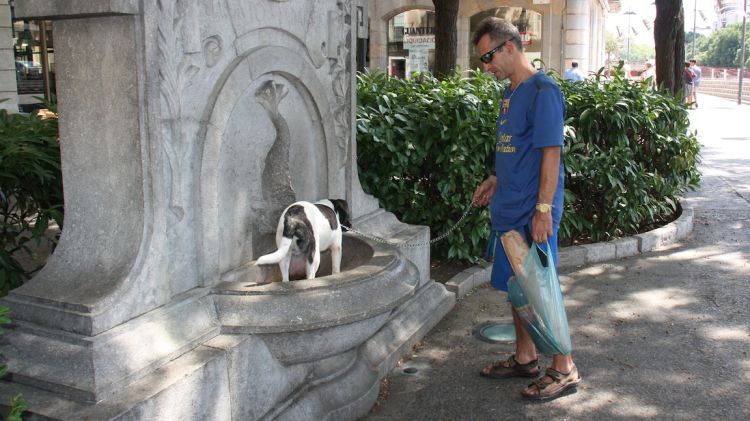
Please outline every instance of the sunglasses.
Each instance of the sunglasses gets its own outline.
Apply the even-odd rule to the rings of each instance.
[[[495,53],[502,50],[503,47],[507,42],[512,40],[514,38],[511,38],[503,42],[496,47],[484,54],[479,57],[479,59],[482,63],[489,64],[492,60]]]

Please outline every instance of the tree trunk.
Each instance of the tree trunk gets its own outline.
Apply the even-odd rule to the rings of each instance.
[[[656,80],[659,85],[666,87],[674,96],[684,87],[685,42],[683,0],[655,0],[656,10],[656,16],[654,26],[654,32],[656,63]]]
[[[452,74],[455,69],[457,57],[457,19],[459,4],[459,0],[432,0],[435,7],[435,54],[434,73],[439,79]]]

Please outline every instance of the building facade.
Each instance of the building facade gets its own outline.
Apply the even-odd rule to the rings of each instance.
[[[55,66],[52,21],[41,20],[15,19],[14,14],[14,1],[0,0],[0,107],[11,112],[30,112],[35,109],[44,107],[44,100],[52,100],[55,94]]]
[[[471,35],[478,22],[486,16],[497,16],[512,21],[521,32],[527,56],[532,60],[539,59],[546,67],[562,72],[575,60],[583,72],[595,71],[605,65],[604,33],[607,13],[618,9],[621,2],[614,0],[460,0],[457,27],[458,32],[457,59],[458,68],[465,70],[481,67],[471,42]],[[369,39],[358,40],[358,48],[362,49],[367,44],[368,59],[363,57],[367,67],[380,70],[399,77],[406,77],[414,72],[431,71],[434,61],[434,37],[435,25],[434,6],[431,0],[374,0],[368,2],[366,20],[357,15],[357,22],[362,21],[365,31],[369,25]],[[37,20],[14,20],[12,0],[0,0],[0,107],[12,112],[33,110],[41,105],[39,98],[51,99],[55,92],[55,68],[52,22]]]
[[[13,112],[17,111],[18,103],[18,99],[16,83],[16,74],[13,53],[13,43],[11,10],[7,0],[0,0],[0,109],[5,109]]]
[[[540,59],[544,66],[563,72],[573,61],[577,61],[583,72],[595,71],[604,65],[606,56],[604,44],[605,22],[607,14],[611,9],[619,6],[619,1],[593,0],[460,0],[457,25],[457,67],[463,70],[480,68],[470,37],[479,21],[488,16],[497,16],[513,22],[519,29],[527,56],[532,60]],[[380,0],[369,2],[369,68],[383,71],[395,76],[406,77],[414,71],[430,70],[434,62],[434,7],[431,0]]]

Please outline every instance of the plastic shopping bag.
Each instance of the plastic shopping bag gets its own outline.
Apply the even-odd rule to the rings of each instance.
[[[567,355],[571,352],[572,347],[566,313],[555,267],[550,251],[549,244],[546,244],[546,251],[541,249],[537,244],[533,244],[524,261],[519,273],[509,281],[509,297],[524,326],[532,338],[539,352],[546,355],[559,354]],[[544,264],[540,258],[540,253],[546,258]]]

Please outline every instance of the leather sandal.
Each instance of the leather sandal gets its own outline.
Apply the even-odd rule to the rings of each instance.
[[[545,376],[533,381],[528,387],[536,386],[538,393],[535,394],[529,393],[525,390],[521,392],[523,397],[532,400],[544,401],[554,399],[565,395],[573,391],[582,380],[575,365],[569,373],[563,373],[548,367],[545,372]],[[545,377],[551,378],[553,382],[549,383],[544,381]]]
[[[481,376],[496,379],[503,379],[515,377],[538,377],[541,371],[538,365],[538,358],[525,364],[521,364],[516,361],[515,355],[511,355],[507,360],[500,360],[493,363],[484,368],[480,373]]]

